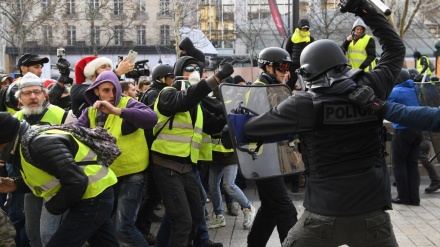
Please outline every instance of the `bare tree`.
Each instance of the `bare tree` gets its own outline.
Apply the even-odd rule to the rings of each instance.
[[[2,18],[0,26],[0,36],[13,47],[18,49],[18,55],[20,56],[24,53],[26,41],[35,41],[42,36],[38,31],[42,24],[43,24],[50,20],[54,20],[56,17],[55,13],[61,9],[63,3],[61,1],[51,0],[2,0],[0,3],[0,7]]]

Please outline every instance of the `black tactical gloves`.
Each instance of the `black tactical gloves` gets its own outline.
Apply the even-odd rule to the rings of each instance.
[[[366,86],[359,86],[349,95],[349,99],[358,106],[368,111],[375,113],[379,113],[383,106],[386,102],[378,98],[374,95],[374,92],[370,87]]]
[[[376,12],[376,10],[372,4],[367,0],[340,0],[339,7],[340,5],[340,10],[343,14],[347,12],[355,14],[357,16],[362,16],[368,13]]]
[[[228,63],[224,63],[220,71],[219,71],[214,75],[219,78],[219,81],[221,81],[226,78],[233,74],[234,70],[232,64]]]
[[[66,59],[60,57],[57,63],[57,67],[59,71],[60,75],[60,76],[57,81],[64,84],[71,84],[73,83],[73,79],[69,77],[70,73],[70,68],[69,70],[70,64]]]

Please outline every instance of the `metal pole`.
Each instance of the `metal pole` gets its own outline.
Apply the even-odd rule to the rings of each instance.
[[[292,11],[293,14],[292,31],[290,32],[294,33],[293,32],[296,28],[296,26],[299,21],[299,0],[293,0]]]

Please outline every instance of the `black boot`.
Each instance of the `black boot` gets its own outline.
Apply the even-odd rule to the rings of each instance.
[[[436,181],[434,182],[430,182],[432,183],[428,186],[430,187],[425,188],[425,192],[429,193],[437,191],[439,188],[440,190],[440,181]]]

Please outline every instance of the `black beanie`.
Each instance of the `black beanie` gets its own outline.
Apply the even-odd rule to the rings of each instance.
[[[16,118],[13,117],[10,113],[6,112],[0,112],[0,144],[8,143],[12,141],[20,127],[20,121]]]

